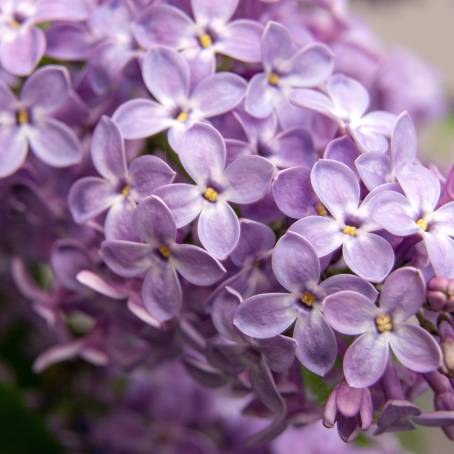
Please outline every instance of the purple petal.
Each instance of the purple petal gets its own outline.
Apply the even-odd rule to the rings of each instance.
[[[391,142],[391,157],[393,162],[393,166],[396,171],[398,171],[408,164],[412,164],[416,159],[418,149],[416,129],[408,113],[405,112],[400,115],[394,127]]]
[[[293,218],[298,219],[302,218],[313,211],[313,207],[315,203],[316,198],[311,186],[310,175],[310,170],[305,167],[292,167],[278,173],[272,185],[272,191],[275,202],[278,208],[286,215]]]
[[[272,338],[254,340],[261,352],[265,357],[270,369],[276,372],[281,373],[287,371],[291,366],[295,357],[296,345],[295,340],[283,335],[279,335]]]
[[[344,334],[355,335],[370,331],[375,331],[375,320],[378,310],[374,303],[364,295],[351,290],[343,290],[326,297],[323,304],[324,312],[327,321],[335,330]]]
[[[426,331],[418,326],[406,324],[397,325],[389,337],[389,341],[393,352],[401,363],[406,367],[416,372],[425,373],[435,370],[440,366],[442,357],[440,347],[432,336]]]
[[[360,198],[360,190],[359,183],[356,176],[352,170],[344,164],[337,161],[324,159],[317,162],[314,166],[311,173],[311,180],[313,188],[315,192],[331,214],[336,218],[342,220],[345,213],[358,207]]]
[[[336,119],[336,109],[333,103],[330,98],[323,93],[315,90],[309,89],[295,89],[291,91],[289,99],[290,99],[291,103],[297,106],[306,108]]]
[[[9,128],[2,127],[0,130],[0,178],[2,178],[14,174],[22,165],[25,161],[28,151],[28,145],[26,137],[20,130],[21,129],[15,127]]]
[[[254,21],[246,19],[240,19],[229,23],[225,28],[220,42],[217,43],[217,50],[221,53],[241,61],[254,63],[255,62],[259,62],[261,58],[260,46],[260,42],[263,29],[261,25]]]
[[[233,209],[225,202],[219,201],[213,204],[209,202],[206,203],[199,217],[197,226],[199,238],[203,246],[218,259],[223,260],[232,252],[239,240],[240,227],[238,219]]]
[[[47,22],[60,20],[69,21],[81,21],[86,19],[90,13],[90,8],[88,3],[84,0],[40,0],[37,6],[36,14],[34,18],[37,22]]]
[[[138,241],[138,237],[135,225],[134,224],[134,213],[136,209],[136,204],[128,198],[121,196],[119,196],[109,210],[105,219],[104,226],[104,234],[106,239],[111,240],[119,240]]]
[[[433,427],[454,426],[454,411],[444,411],[440,410],[440,411],[429,412],[425,412],[418,416],[413,417],[412,419],[416,424],[427,427]]]
[[[454,240],[447,236],[442,234],[435,234],[428,232],[424,232],[424,242],[433,268],[436,276],[442,276],[450,279],[454,279]]]
[[[65,67],[53,65],[48,65],[38,70],[26,80],[21,92],[20,99],[29,106],[38,107],[48,112],[54,111],[64,104],[69,94],[70,84],[69,75]]]
[[[310,243],[305,239],[296,233],[292,232],[288,232],[278,241],[273,251],[272,260],[272,265],[274,274],[279,283],[290,292],[300,292],[309,284],[317,284],[320,277],[320,263],[316,253]]]
[[[292,128],[281,133],[276,137],[277,145],[276,153],[270,158],[277,166],[282,168],[298,166],[304,166],[310,169],[319,157],[313,143],[312,136],[307,130],[299,128]]]
[[[378,235],[371,233],[365,233],[355,237],[348,238],[344,241],[343,250],[344,259],[348,267],[362,278],[372,282],[381,282],[387,276],[394,266],[394,252],[392,247],[388,241]]]
[[[327,85],[327,91],[336,106],[341,117],[345,118],[356,119],[361,118],[366,111],[369,105],[369,95],[365,87],[355,80],[340,74],[336,74],[329,79]]]
[[[147,8],[133,25],[133,31],[135,37],[141,46],[147,49],[156,44],[178,49],[183,46],[185,40],[193,34],[193,29],[194,25],[191,19],[179,9],[168,5],[158,5]]]
[[[110,240],[108,241],[104,241],[101,246],[101,255],[108,267],[117,274],[123,277],[132,277],[141,276],[151,265],[150,254],[151,250],[149,245],[127,241],[119,240]]]
[[[75,61],[82,61],[88,59],[90,50],[90,39],[87,35],[87,31],[84,25],[77,23],[53,23],[46,31],[46,40],[47,44],[46,51],[46,55],[54,58],[58,60]]]
[[[296,314],[294,307],[294,298],[287,294],[277,293],[268,293],[254,296],[248,299],[241,304],[238,309],[235,318],[234,323],[237,328],[246,335],[260,339],[274,337],[287,329],[295,320]]]
[[[256,202],[262,198],[268,190],[274,171],[274,167],[271,162],[264,158],[259,156],[245,156],[237,159],[228,166],[225,171],[225,175],[229,183],[229,188],[226,195],[229,201],[236,203],[245,204]]]
[[[344,356],[344,361],[343,366],[345,377],[349,385],[355,388],[365,388],[372,385],[381,378],[386,368],[389,357],[389,348],[385,336],[374,333],[368,333],[362,335],[357,339],[353,343],[347,350]]]
[[[287,60],[292,56],[294,48],[292,42],[289,32],[286,27],[279,23],[271,21],[269,21],[266,26],[263,33],[261,45],[262,47],[262,60],[266,68],[270,69],[272,68],[277,69]]]
[[[324,159],[329,159],[338,161],[343,163],[348,166],[351,170],[355,171],[355,160],[361,155],[359,150],[355,143],[347,136],[342,136],[342,137],[332,140],[327,146],[323,155]]]
[[[300,362],[307,368],[318,375],[323,376],[331,369],[337,356],[337,345],[335,336],[332,330],[318,310],[312,310],[308,316],[298,318],[294,330],[293,336],[297,343],[296,355]]]
[[[242,100],[245,94],[247,86],[245,80],[235,74],[224,72],[220,72],[210,76],[202,80],[196,87],[191,96],[191,105],[194,110],[194,114],[200,118],[207,118],[219,115],[229,111],[236,107]]]
[[[224,23],[228,22],[233,15],[238,5],[239,0],[225,0],[221,2],[214,2],[211,0],[191,0],[192,10],[197,23],[201,25],[205,25],[213,21]]]
[[[392,169],[391,168],[391,162],[385,153],[370,151],[364,153],[356,159],[355,164],[359,174],[360,174],[361,178],[368,189],[371,190],[389,181],[390,181]]]
[[[71,188],[68,198],[68,202],[71,213],[74,219],[78,223],[83,223],[94,218],[109,208],[119,196],[114,187],[110,182],[104,179],[96,177],[84,177],[75,182]]]
[[[269,85],[265,73],[260,73],[253,76],[248,85],[245,98],[245,110],[254,117],[261,118],[265,118],[272,114],[274,105],[277,98],[278,97],[277,90]]]
[[[165,203],[170,209],[175,220],[177,228],[181,228],[188,224],[200,214],[204,202],[199,189],[196,186],[188,184],[178,183],[164,186],[157,189],[154,194],[163,199]]]
[[[363,152],[377,152],[386,153],[388,146],[388,142],[385,136],[381,133],[377,133],[366,126],[363,126],[362,124],[350,130],[352,136],[355,141],[359,147]]]
[[[290,84],[293,87],[314,87],[324,82],[332,73],[334,65],[334,57],[332,52],[325,45],[317,44],[310,44],[298,52],[293,56],[290,62],[291,68],[289,75],[285,76],[285,82]]]
[[[9,72],[15,75],[22,76],[26,76],[34,70],[44,54],[46,46],[45,36],[42,30],[36,27],[22,28],[15,36],[13,40],[9,41],[3,41],[0,56],[2,66]]]
[[[66,167],[78,163],[82,156],[82,150],[78,139],[74,131],[64,124],[56,120],[48,118],[41,121],[30,131],[29,136],[30,145],[32,150],[42,161],[51,166],[58,167]]]
[[[145,198],[152,194],[157,188],[171,183],[175,176],[175,172],[161,159],[156,156],[144,155],[133,160],[130,165],[128,171],[132,187],[141,199]]]
[[[377,299],[378,293],[374,286],[360,277],[348,274],[338,274],[328,278],[319,284],[328,295],[345,290],[349,290],[363,295],[372,302],[373,302]]]
[[[416,210],[423,212],[432,212],[438,201],[440,194],[440,182],[435,173],[419,164],[409,165],[400,171],[397,179],[409,201]]]
[[[145,84],[152,95],[162,104],[167,106],[184,105],[187,101],[189,90],[189,78],[190,80],[189,66],[185,59],[177,51],[164,47],[153,47],[145,56],[143,60],[142,73]]]
[[[171,212],[162,200],[155,196],[151,196],[140,203],[134,215],[134,223],[140,238],[143,242],[151,244],[156,247],[175,241],[177,235],[175,222]]]
[[[5,111],[9,111],[13,110],[17,103],[18,102],[16,97],[9,87],[4,81],[0,81],[0,108]]]
[[[176,269],[186,280],[195,285],[202,286],[206,286],[211,285],[219,280],[225,272],[225,270],[221,263],[214,258],[206,251],[198,247],[187,244],[174,244],[171,248],[171,259]]]
[[[344,240],[344,235],[341,231],[337,223],[330,217],[314,216],[308,216],[293,223],[289,230],[298,233],[309,241],[319,257],[323,257],[338,249],[342,244]]]
[[[68,343],[51,347],[39,355],[35,361],[33,365],[33,370],[38,373],[42,372],[47,368],[52,365],[75,357],[79,354],[83,347],[83,340],[76,340]]]
[[[405,320],[418,311],[422,306],[425,300],[425,282],[421,273],[418,269],[410,267],[404,267],[395,271],[387,278],[381,291],[380,304],[380,308],[387,313],[392,313],[394,318],[398,321]]]
[[[165,107],[151,100],[143,99],[135,99],[126,102],[120,106],[114,113],[112,118],[119,127],[122,134],[125,139],[138,139],[148,137],[164,130],[172,126],[174,120],[171,118],[170,113]]]
[[[261,254],[263,254],[269,251],[273,248],[275,241],[275,235],[272,229],[266,225],[249,219],[240,219],[240,237],[238,243],[230,257],[231,261],[238,267],[242,267],[247,262],[254,260]]]
[[[115,182],[126,176],[126,159],[123,139],[117,126],[110,118],[103,116],[97,126],[93,134],[91,149],[91,156],[95,167],[99,174],[108,180]]]
[[[155,318],[160,322],[166,321],[176,316],[180,311],[182,303],[182,290],[176,273],[173,267],[169,263],[155,265],[150,269],[145,278],[142,289],[142,298],[145,306],[152,315]]]
[[[220,334],[228,339],[234,340],[238,338],[240,334],[235,326],[233,322],[235,314],[242,300],[241,295],[229,287],[228,287],[218,295],[214,301],[211,313],[213,323],[216,329]]]
[[[431,231],[438,234],[443,234],[449,236],[454,237],[454,201],[451,201],[442,206],[435,211],[432,215],[432,220]]]

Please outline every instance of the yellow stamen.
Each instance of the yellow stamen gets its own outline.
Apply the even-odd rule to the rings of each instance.
[[[421,229],[421,230],[426,231],[428,226],[428,224],[426,220],[422,218],[421,218],[416,221],[417,226]]]
[[[316,296],[311,293],[307,291],[306,291],[301,295],[300,299],[303,304],[309,307],[313,307],[316,302]]]
[[[163,245],[160,245],[158,249],[160,253],[164,258],[168,258],[169,257],[171,253],[169,248],[167,246]]]
[[[278,85],[280,81],[280,79],[279,75],[273,72],[270,72],[268,75],[267,80],[269,84],[274,85]]]
[[[388,331],[392,331],[393,327],[392,317],[388,314],[384,314],[376,317],[375,322],[377,329],[380,333],[383,333]]]
[[[127,185],[122,189],[121,193],[124,197],[128,197],[130,193],[131,187],[128,185]]]
[[[210,187],[208,187],[203,195],[204,195],[205,199],[206,199],[211,202],[216,202],[219,194],[218,193],[216,190]]]
[[[16,29],[20,28],[20,23],[14,19],[12,19],[10,23],[11,28]]]
[[[22,110],[18,112],[17,117],[19,124],[27,124],[29,121],[29,115],[27,111],[26,110]]]
[[[211,36],[208,34],[205,33],[201,35],[200,34],[199,39],[200,44],[203,48],[207,48],[211,46],[212,46],[213,42]]]
[[[343,233],[347,235],[353,236],[353,237],[357,235],[357,228],[353,226],[347,225],[343,228]]]
[[[319,203],[315,206],[315,208],[317,212],[320,216],[327,216],[328,214],[327,210],[326,209],[323,204]]]
[[[186,122],[184,121],[188,120],[189,116],[186,112],[180,112],[178,116],[177,117],[177,121],[182,122]]]

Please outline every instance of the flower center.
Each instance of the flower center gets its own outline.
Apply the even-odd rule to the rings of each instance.
[[[130,193],[131,189],[130,185],[126,185],[122,190],[121,193],[124,197],[128,197]]]
[[[427,221],[423,218],[419,218],[416,222],[417,226],[423,231],[426,231],[428,227],[428,225]]]
[[[267,77],[267,79],[268,83],[275,86],[279,84],[280,80],[280,79],[279,75],[273,72],[270,72]]]
[[[206,49],[207,48],[213,45],[213,41],[210,35],[206,33],[199,35],[199,41],[201,46]]]
[[[317,212],[320,216],[327,216],[328,214],[327,210],[326,209],[323,204],[319,203],[316,204],[315,208]]]
[[[377,330],[381,333],[387,332],[388,331],[392,331],[393,327],[392,317],[388,314],[384,314],[376,317],[375,322]]]
[[[180,122],[184,122],[188,120],[189,116],[187,112],[181,111],[183,112],[180,112],[176,119]]]
[[[19,29],[21,25],[17,20],[13,19],[12,19],[10,23],[10,27],[14,29]]]
[[[355,237],[357,234],[357,229],[355,226],[347,225],[343,228],[343,233],[347,235]]]
[[[30,118],[29,114],[27,110],[21,110],[17,112],[16,117],[17,122],[22,125],[25,124],[29,123]]]
[[[217,191],[211,187],[208,187],[204,193],[203,195],[206,200],[213,203],[217,201],[219,195]]]
[[[158,250],[162,257],[166,259],[169,257],[171,253],[170,250],[167,246],[163,245],[159,246]]]
[[[314,294],[313,294],[310,292],[306,291],[301,295],[300,300],[303,304],[309,308],[312,308],[315,304],[317,300]]]

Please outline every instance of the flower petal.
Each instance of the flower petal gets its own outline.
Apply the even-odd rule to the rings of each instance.
[[[398,172],[405,166],[415,162],[418,149],[417,136],[415,126],[408,113],[405,112],[399,116],[395,124],[391,140],[391,158],[393,162],[394,170]]]
[[[347,350],[344,356],[343,368],[346,380],[349,385],[355,388],[365,388],[372,385],[381,378],[386,368],[389,357],[389,347],[385,336],[374,333],[368,333],[362,335],[357,339],[353,343]]]
[[[66,167],[78,163],[82,156],[82,150],[78,139],[74,131],[64,124],[54,119],[47,118],[41,121],[30,131],[29,136],[30,145],[32,150],[42,161],[51,166],[56,167]]]
[[[26,159],[28,151],[28,143],[25,135],[21,133],[20,129],[15,127],[10,128],[0,127],[0,179],[13,174],[22,166]]]
[[[125,139],[138,139],[150,136],[169,128],[173,123],[170,113],[165,107],[151,100],[145,99],[134,99],[121,104],[114,113],[112,118],[118,126],[122,134]]]
[[[433,371],[440,366],[442,357],[441,351],[439,346],[433,337],[421,327],[407,324],[399,324],[394,329],[389,338],[390,345],[398,360],[406,367],[416,372],[425,373]]]
[[[174,244],[171,248],[171,259],[178,273],[182,275],[187,281],[195,285],[202,286],[207,286],[211,285],[219,280],[225,272],[225,270],[221,263],[204,250],[195,246],[187,244]]]
[[[308,89],[295,89],[291,91],[289,98],[291,103],[297,106],[306,108],[320,113],[330,117],[336,119],[336,112],[335,107],[332,101],[328,96],[323,93],[316,90]]]
[[[221,37],[221,41],[217,43],[217,50],[221,53],[241,61],[254,63],[255,62],[259,62],[261,58],[261,52],[260,42],[263,29],[259,23],[248,19],[240,19],[229,23],[224,29]]]
[[[432,215],[431,231],[449,236],[454,237],[454,200],[437,209]]]
[[[376,301],[378,294],[378,292],[372,284],[357,276],[349,274],[338,274],[325,279],[320,285],[328,295],[345,290],[349,290],[363,295],[372,302]]]
[[[234,324],[240,331],[249,336],[261,339],[275,336],[286,330],[295,320],[296,314],[294,307],[294,300],[291,295],[279,293],[269,293],[254,296],[243,302],[239,307],[235,315]]]
[[[337,161],[324,159],[318,161],[314,166],[311,173],[311,180],[314,191],[329,211],[336,219],[343,220],[344,214],[350,210],[354,210],[358,207],[360,198],[360,188],[358,180],[356,176],[352,170],[344,164]]]
[[[388,241],[378,235],[371,233],[366,233],[355,237],[347,238],[343,246],[343,252],[344,260],[351,270],[361,277],[372,282],[381,282],[389,273],[392,269],[394,264],[394,252],[392,247]]]
[[[280,373],[286,372],[291,366],[295,356],[296,344],[295,340],[283,335],[279,335],[272,338],[254,340],[255,342],[263,355],[264,355],[271,370]]]
[[[118,197],[110,208],[105,219],[104,226],[104,235],[107,240],[119,240],[138,241],[139,239],[137,234],[137,230],[134,224],[134,215],[137,205],[131,200],[122,196]]]
[[[240,228],[239,222],[236,214],[232,208],[227,203],[219,201],[213,204],[207,202],[202,210],[198,220],[198,226],[197,226],[199,238],[203,246],[212,254],[217,258],[221,260],[226,259],[235,247],[239,240]]]
[[[356,167],[364,183],[369,190],[371,190],[380,185],[389,182],[392,174],[391,163],[389,159],[385,153],[370,151],[364,153],[357,158],[355,162]]]
[[[399,321],[405,320],[418,311],[422,306],[425,300],[425,282],[421,273],[418,269],[411,267],[405,267],[394,271],[386,280],[381,291],[380,303],[380,307],[383,311],[393,314],[393,318]]]
[[[351,170],[355,171],[355,161],[361,154],[357,146],[351,139],[351,138],[346,135],[339,138],[332,140],[327,146],[323,155],[324,159],[329,159],[338,161],[343,163],[348,166]]]
[[[265,73],[260,73],[253,76],[248,85],[245,98],[245,110],[254,117],[261,118],[265,118],[272,114],[277,94],[277,90],[269,85]]]
[[[377,308],[373,302],[365,296],[353,290],[342,290],[326,297],[323,303],[324,314],[327,321],[335,330],[344,334],[353,335],[357,335],[366,332],[375,330],[375,318],[378,312]]]
[[[314,249],[308,241],[296,233],[292,232],[288,232],[278,241],[273,251],[272,258],[272,265],[274,274],[279,283],[290,292],[300,292],[308,285],[317,284],[320,277],[320,262]]]
[[[142,73],[145,84],[150,92],[161,104],[169,106],[181,105],[185,105],[189,92],[190,71],[189,66],[183,56],[173,49],[156,46],[151,49],[143,58]]]
[[[316,310],[312,310],[308,316],[298,318],[294,330],[293,336],[297,343],[296,355],[300,362],[307,368],[318,375],[323,376],[332,368],[337,356],[337,345],[335,336],[330,326],[328,325],[320,312]]]
[[[239,0],[225,0],[221,2],[214,2],[211,0],[191,0],[192,11],[198,25],[205,25],[215,21],[224,24],[232,17],[238,5]]]
[[[306,129],[298,128],[293,128],[282,132],[276,136],[277,145],[275,154],[270,158],[274,164],[282,168],[298,166],[304,166],[310,169],[318,158],[318,154],[314,146],[311,134]]]
[[[307,216],[292,224],[289,230],[298,233],[309,241],[319,257],[323,257],[338,249],[342,244],[344,240],[344,235],[341,231],[337,223],[330,217],[316,216]]]
[[[262,55],[262,59],[264,66],[268,69],[279,69],[282,64],[292,56],[294,49],[289,32],[285,26],[277,22],[269,21],[264,30],[261,43]]]
[[[447,236],[442,234],[435,234],[428,232],[424,232],[424,242],[433,268],[436,276],[441,276],[450,279],[454,279],[454,240]]]

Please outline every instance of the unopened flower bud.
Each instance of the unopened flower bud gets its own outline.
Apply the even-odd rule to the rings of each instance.
[[[427,299],[432,308],[437,311],[445,311],[449,312],[454,310],[454,280],[450,280],[444,277],[437,276],[430,280],[428,286]]]

